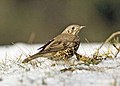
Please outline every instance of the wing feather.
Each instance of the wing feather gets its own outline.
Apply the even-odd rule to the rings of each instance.
[[[70,40],[69,38],[68,39],[64,39],[63,38],[58,40],[55,38],[53,40],[51,40],[47,43],[45,45],[38,49],[40,50],[39,53],[50,53],[50,52],[55,52],[60,50],[63,50],[67,48],[75,46],[77,41],[79,41],[79,39],[77,37],[75,37]],[[41,50],[40,49],[41,49]]]
[[[51,43],[47,45],[48,44],[44,45],[44,46],[41,51],[38,52],[40,53],[47,53],[54,52],[65,49],[69,47],[73,47],[72,46],[74,42],[70,41],[62,42],[64,41],[58,41],[54,42],[51,42]],[[46,47],[45,48],[45,46],[46,46]]]

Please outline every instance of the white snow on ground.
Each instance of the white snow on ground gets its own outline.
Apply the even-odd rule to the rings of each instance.
[[[75,67],[80,69],[77,69],[72,72],[72,71],[61,72],[60,70],[62,69],[69,68],[69,65],[67,65],[63,63],[57,63],[48,59],[42,58],[36,59],[40,61],[37,64],[38,67],[37,67],[30,64],[22,64],[21,61],[28,56],[33,54],[37,52],[38,51],[37,49],[41,46],[40,44],[34,45],[29,45],[20,43],[10,46],[1,46],[0,49],[0,86],[120,86],[120,53],[116,58],[108,59],[106,60],[97,65],[92,65],[88,66],[84,65],[79,65]],[[96,48],[97,48],[101,45],[99,44],[81,44],[79,48],[78,53],[89,56],[93,53],[95,52]],[[104,51],[108,49],[108,47],[105,47],[101,50]],[[22,60],[17,61],[20,56]],[[56,64],[55,66],[51,66],[54,64]],[[115,51],[114,48],[113,51]]]

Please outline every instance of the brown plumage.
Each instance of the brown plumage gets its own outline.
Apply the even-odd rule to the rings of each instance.
[[[76,52],[79,46],[80,42],[78,34],[80,30],[84,27],[86,26],[73,25],[71,25],[67,27],[62,33],[51,40],[45,44],[45,45],[38,49],[39,50],[40,50],[39,52],[27,58],[22,62],[24,63],[28,63],[30,61],[39,57],[49,58],[53,60],[66,60],[71,57],[75,54],[77,57],[77,53]]]

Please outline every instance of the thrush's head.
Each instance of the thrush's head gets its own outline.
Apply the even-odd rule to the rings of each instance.
[[[79,31],[86,26],[75,25],[71,25],[67,27],[62,33],[67,34],[78,35]]]

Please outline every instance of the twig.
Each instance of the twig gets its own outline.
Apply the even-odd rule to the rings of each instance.
[[[114,43],[113,45],[116,49],[117,51],[115,55],[116,58],[117,56],[120,51],[120,46],[118,49],[117,47]]]
[[[108,37],[110,38],[107,38],[103,44],[98,48],[98,52],[99,54],[99,50],[103,47],[102,46],[108,42],[114,37],[117,35],[120,35],[120,31],[116,31],[118,32],[111,33],[113,34]]]
[[[36,35],[35,32],[32,32],[30,35],[28,42],[28,43],[32,44],[34,40]]]

